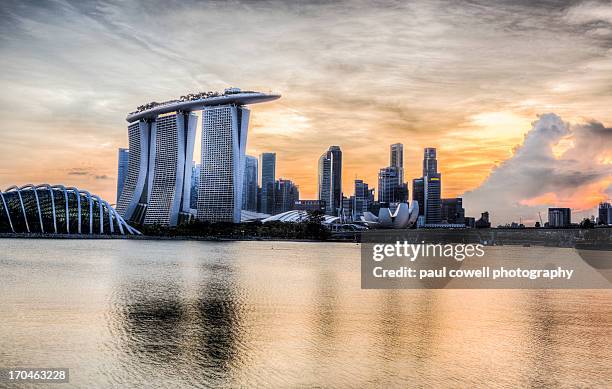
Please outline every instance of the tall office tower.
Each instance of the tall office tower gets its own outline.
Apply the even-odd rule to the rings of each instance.
[[[367,183],[357,178],[354,182],[355,187],[354,190],[353,202],[352,206],[353,214],[352,213],[353,220],[360,220],[360,218],[364,213],[368,211],[371,205],[370,198],[370,191]]]
[[[430,175],[434,175],[438,173],[437,169],[436,148],[424,148],[423,171],[423,177]]]
[[[129,151],[128,174],[116,209],[124,219],[137,223],[166,225],[173,226],[178,225],[180,213],[188,214],[189,210],[192,161],[197,116],[189,112],[176,112],[135,121],[128,125]]]
[[[548,227],[555,228],[561,228],[570,226],[571,222],[571,208],[548,208]]]
[[[441,221],[451,224],[465,224],[465,211],[462,205],[462,198],[452,198],[448,199],[441,199]]]
[[[403,173],[401,168],[394,166],[390,166],[385,168],[380,169],[378,177],[378,202],[393,203],[407,202],[408,198],[408,189],[406,184],[402,182]]]
[[[262,213],[262,194],[261,187],[258,186],[257,191],[257,211],[258,213]]]
[[[268,214],[274,214],[274,191],[275,175],[276,153],[260,153],[261,185],[261,206],[260,212]]]
[[[242,196],[245,162],[245,153],[250,110],[244,107],[233,104],[215,106],[205,106],[202,112],[202,150],[201,169],[197,216],[199,220],[215,222],[230,222],[237,223],[241,221]]]
[[[190,203],[190,208],[197,211],[197,202],[198,196],[199,180],[201,172],[201,164],[195,164],[192,168],[191,184]]]
[[[339,146],[331,146],[328,150],[322,154],[319,159],[318,174],[318,199],[326,202],[326,213],[329,215],[336,215],[342,206],[342,152]]]
[[[419,216],[424,216],[425,208],[425,196],[424,198],[425,192],[424,180],[422,177],[420,178],[413,179],[412,186],[412,200],[418,202],[419,208]]]
[[[257,211],[257,201],[258,179],[258,159],[255,157],[246,155],[243,185],[243,192],[242,209],[255,212]]]
[[[274,198],[275,200],[274,214],[277,214],[288,211],[293,210],[296,202],[299,201],[299,190],[297,186],[291,181],[280,178],[279,180],[275,182],[274,188],[275,194]]]
[[[424,178],[424,202],[425,210],[424,215],[426,224],[437,224],[441,222],[441,174],[430,174]]]
[[[399,176],[400,184],[404,182],[403,159],[403,144],[399,143],[390,145],[390,165],[398,168],[399,169],[400,177]]]
[[[424,222],[427,224],[437,224],[441,222],[442,213],[441,206],[441,174],[437,172],[436,148],[424,148],[423,171],[423,182]]]
[[[353,221],[352,217],[354,212],[353,206],[354,202],[354,196],[348,197],[348,198],[344,196],[342,198],[342,206],[340,216],[342,221],[344,222],[349,220]]]
[[[599,204],[598,211],[598,224],[603,225],[612,225],[612,204],[608,202],[603,202]]]
[[[394,166],[384,168],[380,169],[378,176],[378,201],[381,203],[395,203],[396,201],[395,196],[397,188],[399,184],[399,173],[398,168]]]
[[[116,202],[118,203],[128,174],[129,150],[125,148],[118,148],[118,166],[117,185]]]

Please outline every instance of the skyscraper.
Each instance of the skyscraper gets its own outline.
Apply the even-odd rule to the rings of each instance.
[[[561,228],[570,226],[571,222],[571,208],[548,208],[548,227],[555,228]]]
[[[441,222],[441,174],[430,174],[424,178],[424,196],[425,210],[424,215],[426,224],[437,224]]]
[[[441,206],[441,174],[437,172],[436,148],[425,148],[424,151],[423,167],[424,203],[424,216],[426,224],[437,224],[441,222],[442,213]]]
[[[257,200],[258,178],[258,159],[255,157],[246,155],[245,166],[243,185],[243,194],[242,209],[257,212]]]
[[[154,167],[150,195],[143,224],[156,224],[174,226],[179,223],[179,213],[189,214],[190,206],[191,175],[193,162],[192,158],[195,138],[195,131],[197,119],[196,114],[179,112],[173,114],[159,115],[154,123],[153,140],[155,144],[155,155],[153,159]]]
[[[598,211],[598,224],[603,225],[612,225],[612,204],[609,202],[603,202],[599,204]]]
[[[360,220],[360,218],[364,213],[368,211],[370,206],[374,199],[370,197],[371,193],[367,184],[363,180],[357,179],[354,181],[355,189],[354,187],[353,206],[352,205],[353,213],[353,220]]]
[[[394,203],[405,202],[407,201],[408,193],[407,187],[401,180],[402,175],[401,171],[402,169],[395,166],[390,166],[385,168],[380,169],[378,177],[378,201],[382,203]]]
[[[250,111],[247,108],[233,104],[215,106],[206,106],[202,112],[202,149],[201,170],[197,217],[201,220],[216,222],[228,222],[239,223],[241,219],[243,181],[244,177],[246,142]]]
[[[201,164],[195,164],[192,168],[191,182],[190,205],[191,209],[197,210],[197,204],[198,194],[199,182],[201,171]]]
[[[390,204],[404,202],[408,201],[408,187],[404,182],[403,159],[403,146],[401,143],[398,143],[390,145],[390,164],[388,167],[380,169],[378,179],[378,201]]]
[[[412,200],[418,202],[419,208],[419,216],[423,216],[425,212],[425,198],[424,196],[425,194],[424,177],[413,179],[412,192]]]
[[[117,185],[116,202],[118,203],[128,174],[129,150],[125,148],[118,148],[118,164]]]
[[[174,112],[138,120],[128,125],[129,151],[128,174],[116,209],[124,219],[138,223],[174,226],[178,224],[180,213],[189,213],[191,170],[197,116],[189,112]]]
[[[436,148],[424,148],[423,171],[423,177],[430,175],[434,175],[438,173],[437,169]]]
[[[299,189],[292,181],[283,179],[282,178],[276,181],[274,186],[275,194],[274,198],[275,200],[274,214],[277,214],[292,210],[294,209],[295,202],[299,200]]]
[[[342,206],[342,152],[339,146],[331,146],[328,150],[322,154],[319,159],[318,174],[318,190],[319,200],[326,201],[326,213],[329,215],[336,215]]]
[[[390,166],[398,168],[399,174],[399,182],[402,183],[404,182],[404,176],[403,167],[404,169],[403,160],[403,144],[399,143],[390,145]]]
[[[191,111],[202,110],[202,164],[198,190],[198,217],[203,220],[239,222],[242,202],[242,183],[244,171],[244,154],[248,127],[249,111],[243,105],[274,100],[281,96],[249,91],[244,92],[237,88],[228,88],[222,94],[215,92],[202,92],[159,103],[153,102],[140,106],[125,118],[128,122],[129,150],[128,174],[117,205],[117,211],[124,219],[138,223],[174,226],[191,217],[191,178],[197,116]]]
[[[270,214],[274,214],[274,203],[275,205],[274,196],[275,171],[276,159],[276,153],[263,153],[260,155],[261,183],[261,205],[260,209],[262,213]]]

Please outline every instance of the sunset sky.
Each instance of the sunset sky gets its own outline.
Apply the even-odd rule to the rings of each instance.
[[[229,87],[281,93],[283,97],[275,102],[253,106],[247,153],[277,152],[277,176],[294,180],[299,186],[302,199],[316,197],[317,158],[331,145],[339,145],[343,152],[343,192],[350,197],[355,177],[377,186],[377,170],[389,164],[389,144],[404,143],[406,178],[420,176],[423,147],[437,147],[445,197],[464,195],[465,212],[472,216],[489,209],[494,225],[520,219],[532,223],[549,206],[571,206],[579,217],[594,214],[597,203],[612,196],[612,3],[591,1],[360,1],[220,1],[216,2],[166,1],[123,2],[119,1],[3,1],[0,5],[0,78],[2,85],[0,92],[0,188],[29,183],[62,183],[85,188],[115,203],[117,147],[128,147],[126,114],[145,102],[168,100],[190,92],[216,90]]]

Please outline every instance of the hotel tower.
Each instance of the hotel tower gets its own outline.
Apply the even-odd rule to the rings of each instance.
[[[155,102],[144,105],[128,115],[129,156],[127,177],[117,205],[117,210],[124,219],[138,224],[176,226],[196,214],[201,221],[229,222],[240,223],[246,143],[250,111],[244,105],[277,99],[281,96],[229,88],[224,93],[208,92],[188,95],[176,100],[159,103]],[[190,210],[192,164],[197,118],[194,112],[202,110],[202,162],[198,192],[197,210]]]

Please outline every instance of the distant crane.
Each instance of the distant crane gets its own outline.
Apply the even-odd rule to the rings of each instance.
[[[540,225],[543,226],[544,224],[541,216],[541,212],[539,211],[538,210],[538,214],[540,221]]]

